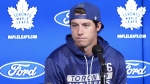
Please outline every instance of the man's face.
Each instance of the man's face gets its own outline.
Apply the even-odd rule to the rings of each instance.
[[[72,20],[71,21],[71,26],[70,24],[71,28],[72,36],[75,43],[78,47],[83,47],[84,48],[88,46],[92,46],[96,44],[97,42],[97,33],[100,29],[100,27],[96,27],[93,21],[92,20],[84,19],[74,19]]]

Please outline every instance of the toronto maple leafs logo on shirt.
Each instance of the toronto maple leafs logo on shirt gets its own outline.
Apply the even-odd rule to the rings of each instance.
[[[13,21],[11,22],[14,23],[10,26],[15,28],[18,29],[22,29],[23,32],[24,30],[25,29],[32,29],[30,28],[35,26],[31,23],[33,23],[32,19],[33,20],[35,13],[36,15],[37,9],[36,7],[31,7],[33,8],[28,9],[29,4],[26,4],[28,3],[24,0],[20,0],[18,3],[17,5],[16,3],[17,8],[18,9],[16,9],[12,7],[8,7],[8,12],[10,15]]]
[[[134,28],[138,29],[142,26],[141,21],[142,23],[141,19],[145,13],[146,12],[146,8],[144,7],[137,8],[137,5],[135,1],[133,0],[128,0],[126,4],[125,5],[126,8],[121,7],[117,7],[117,11],[120,16],[122,20],[121,19],[122,24],[120,26],[124,27],[126,29],[130,28],[132,31]]]

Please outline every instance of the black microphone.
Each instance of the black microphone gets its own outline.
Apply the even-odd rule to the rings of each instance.
[[[100,77],[101,81],[101,84],[105,84],[106,82],[106,80],[104,76],[107,71],[104,58],[102,56],[104,50],[103,49],[100,45],[94,45],[92,49],[92,52],[96,57],[97,55],[101,66],[100,74],[101,78]]]
[[[105,61],[102,56],[103,52],[103,48],[99,45],[94,45],[92,49],[92,53],[96,56],[98,56],[100,63],[103,64],[105,63]]]

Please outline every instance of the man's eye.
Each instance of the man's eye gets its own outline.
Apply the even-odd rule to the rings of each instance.
[[[78,25],[71,25],[75,27]]]
[[[88,24],[84,24],[85,27],[91,26]]]
[[[77,27],[77,25],[75,24],[73,24],[72,27]]]

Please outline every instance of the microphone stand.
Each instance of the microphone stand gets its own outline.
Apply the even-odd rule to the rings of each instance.
[[[107,72],[106,68],[105,63],[101,63],[100,75],[101,77],[101,84],[105,84],[106,82],[105,73]]]
[[[101,55],[98,57],[99,59],[101,67],[100,72],[101,79],[100,77],[101,81],[101,84],[105,84],[106,82],[105,74],[107,71],[105,63],[105,61],[102,57],[102,53],[98,53],[98,55]]]

